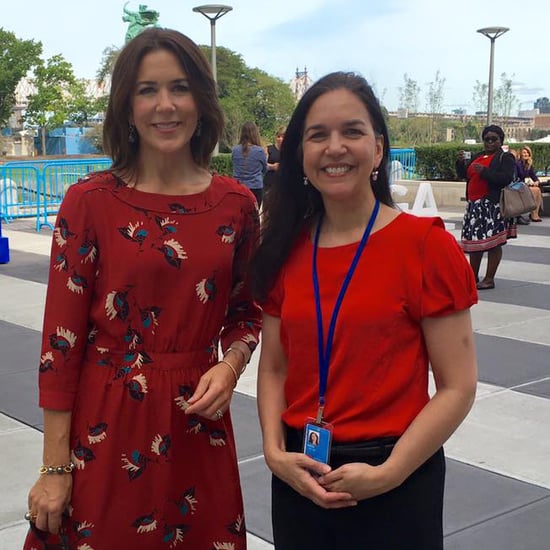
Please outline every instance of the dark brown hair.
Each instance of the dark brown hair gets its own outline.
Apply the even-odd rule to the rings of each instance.
[[[289,123],[281,149],[278,184],[272,187],[264,202],[263,208],[262,241],[252,261],[251,268],[251,277],[254,296],[260,300],[265,299],[294,244],[306,225],[324,210],[321,194],[311,185],[304,185],[303,157],[302,142],[306,118],[312,106],[318,98],[329,92],[342,89],[347,90],[356,96],[365,106],[376,134],[383,138],[383,157],[379,166],[377,179],[369,181],[376,199],[389,206],[393,205],[390,189],[390,184],[388,167],[390,151],[388,131],[381,106],[368,82],[359,74],[344,72],[334,72],[323,77],[308,89],[297,105]]]
[[[171,29],[149,28],[142,32],[127,44],[120,53],[113,70],[110,95],[103,130],[104,149],[113,159],[112,169],[120,173],[135,173],[139,154],[139,135],[134,142],[129,142],[129,133],[132,99],[141,62],[146,55],[154,51],[163,50],[173,53],[179,61],[183,70],[187,76],[190,90],[200,115],[200,132],[195,132],[190,143],[193,159],[201,167],[208,168],[211,154],[223,130],[223,112],[219,104],[216,84],[213,78],[209,63],[200,49],[191,39],[179,32]]]

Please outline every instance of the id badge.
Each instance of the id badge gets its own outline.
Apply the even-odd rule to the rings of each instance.
[[[322,463],[328,464],[329,462],[332,439],[333,427],[331,424],[323,422],[319,423],[313,418],[308,418],[304,427],[304,432],[303,453],[312,458]]]

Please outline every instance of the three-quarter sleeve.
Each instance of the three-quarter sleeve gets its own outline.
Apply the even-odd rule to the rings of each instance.
[[[441,222],[433,225],[429,230],[424,241],[422,263],[422,289],[420,295],[419,318],[444,316],[470,307],[477,302],[477,293],[475,280],[473,272],[454,236],[445,230]]]
[[[80,373],[87,343],[89,311],[94,289],[94,283],[99,251],[86,191],[78,183],[70,187],[59,211],[53,233],[48,286],[47,291],[39,372],[39,405],[43,408],[58,410],[71,410],[78,387]]]
[[[259,335],[261,327],[261,309],[252,296],[248,272],[249,263],[259,241],[259,216],[256,204],[251,196],[246,198],[242,210],[243,221],[236,245],[233,263],[233,274],[232,287],[224,326],[221,332],[222,349],[226,349],[234,342],[239,340],[247,344],[252,353],[259,342]]]

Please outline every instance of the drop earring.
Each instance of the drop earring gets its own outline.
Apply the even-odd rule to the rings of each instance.
[[[304,186],[308,186],[310,182],[307,176],[304,176],[303,179],[303,184]]]
[[[196,126],[194,134],[195,136],[200,137],[202,132],[202,121],[203,120],[199,119]]]
[[[133,124],[129,124],[128,131],[128,142],[133,144],[136,143],[137,139],[137,135],[136,128]]]
[[[379,173],[377,169],[375,169],[371,174],[371,181],[376,182],[378,178]]]

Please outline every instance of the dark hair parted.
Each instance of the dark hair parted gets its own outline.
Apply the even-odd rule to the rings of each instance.
[[[382,109],[371,87],[363,77],[354,73],[342,72],[334,72],[323,77],[307,90],[297,105],[287,127],[284,140],[282,144],[278,183],[271,188],[264,201],[264,220],[262,230],[262,241],[251,263],[253,291],[257,299],[262,300],[266,297],[301,232],[324,210],[321,194],[311,185],[304,186],[303,156],[302,143],[306,118],[312,106],[317,99],[326,93],[342,89],[348,90],[360,99],[365,106],[376,134],[383,138],[383,157],[379,167],[377,180],[364,183],[370,184],[377,199],[388,206],[393,206],[389,184],[389,137]]]
[[[124,173],[135,173],[139,154],[139,135],[133,141],[129,141],[129,130],[132,113],[131,108],[141,62],[146,55],[152,52],[163,50],[175,55],[187,77],[190,91],[199,111],[200,132],[195,132],[190,143],[193,159],[201,167],[208,168],[211,154],[222,133],[224,117],[218,99],[217,89],[208,60],[197,45],[188,37],[177,31],[169,29],[151,28],[145,30],[125,45],[118,57],[112,74],[110,95],[103,130],[104,148],[113,160],[112,170]]]

